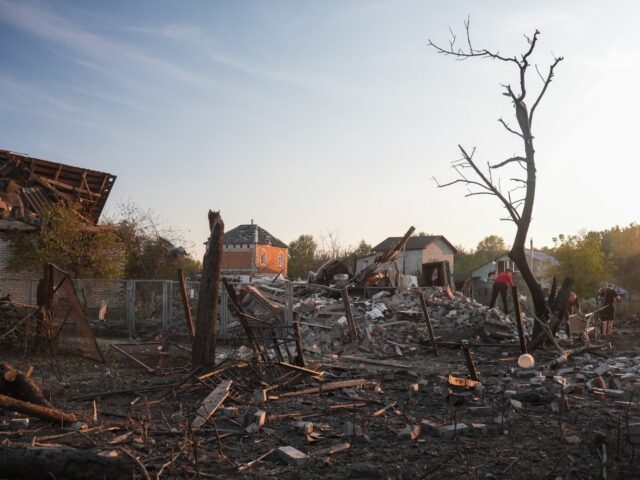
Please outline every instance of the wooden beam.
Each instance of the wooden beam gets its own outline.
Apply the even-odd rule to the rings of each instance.
[[[202,427],[221,405],[228,396],[232,381],[228,380],[223,380],[203,401],[201,407],[196,411],[196,416],[191,425],[192,429],[196,430]]]
[[[188,296],[186,285],[186,281],[184,273],[182,269],[178,269],[178,280],[180,284],[180,291],[183,304],[185,315],[185,319],[187,327],[188,332],[192,339],[195,335],[195,328],[193,322],[192,315],[192,311]]]

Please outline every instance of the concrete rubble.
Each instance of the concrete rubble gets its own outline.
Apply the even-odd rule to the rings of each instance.
[[[84,416],[88,426],[82,435],[97,444],[130,446],[154,478],[196,478],[199,473],[215,472],[223,478],[321,478],[544,478],[555,467],[557,476],[579,471],[575,478],[601,478],[602,463],[589,447],[596,441],[613,449],[619,436],[620,467],[607,464],[611,478],[628,470],[640,476],[637,466],[628,467],[633,445],[640,444],[640,412],[633,392],[640,386],[640,352],[624,355],[605,343],[577,350],[563,365],[557,365],[558,350],[553,345],[531,352],[536,362],[532,368],[519,368],[520,344],[514,319],[446,288],[372,289],[348,288],[348,310],[343,292],[332,285],[288,285],[278,281],[255,280],[235,286],[239,298],[230,328],[241,328],[236,342],[220,346],[215,370],[191,372],[184,345],[174,349],[166,340],[167,351],[146,357],[144,346],[131,347],[130,355],[152,369],[141,368],[140,363],[118,357],[119,383],[105,389],[92,374],[81,392],[73,382],[52,392],[59,405],[70,411],[95,410],[96,422]],[[44,428],[40,419],[12,414],[0,423],[0,431],[18,439],[32,428]],[[200,405],[206,406],[200,428],[190,428]],[[182,457],[181,468],[163,465],[179,452]],[[532,320],[524,317],[525,334],[531,338]],[[560,336],[558,342],[567,348],[577,346]],[[299,329],[299,337],[287,322],[292,320]],[[426,316],[419,296],[426,299]],[[425,316],[430,320],[434,335],[429,330]]]

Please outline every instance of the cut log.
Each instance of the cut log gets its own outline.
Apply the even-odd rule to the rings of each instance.
[[[114,450],[101,452],[96,452],[64,447],[37,447],[15,446],[3,446],[0,458],[0,475],[4,478],[17,478],[29,480],[49,480],[53,478],[71,480],[93,480],[97,479],[128,480],[133,477],[132,473],[136,468],[132,460],[123,453]]]
[[[48,407],[27,402],[0,394],[0,408],[5,410],[14,411],[29,415],[61,425],[72,425],[77,419],[76,415],[63,412],[54,408]]]

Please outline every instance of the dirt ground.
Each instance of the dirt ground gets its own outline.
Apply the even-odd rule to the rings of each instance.
[[[199,379],[191,370],[186,342],[164,342],[120,346],[153,368],[149,372],[102,342],[106,365],[61,353],[53,360],[31,348],[1,346],[0,360],[23,370],[33,365],[33,376],[57,408],[80,415],[88,427],[81,431],[60,428],[32,417],[27,430],[11,430],[5,422],[20,415],[0,410],[0,450],[3,445],[64,445],[83,449],[102,450],[125,448],[140,460],[150,478],[184,479],[188,478],[373,479],[640,479],[640,465],[626,428],[629,423],[640,422],[640,404],[633,380],[625,384],[622,397],[597,396],[581,383],[570,380],[576,388],[564,395],[555,370],[545,366],[558,354],[551,346],[534,354],[543,379],[535,385],[517,369],[518,348],[498,346],[472,348],[483,386],[472,388],[450,386],[446,376],[470,377],[462,349],[440,347],[439,358],[427,341],[402,350],[404,355],[386,358],[370,357],[396,366],[382,366],[326,355],[319,360],[327,382],[350,379],[370,380],[373,384],[259,403],[252,392],[260,386],[260,376],[249,367],[230,369],[221,374]],[[597,343],[612,343],[610,348],[572,358],[563,368],[574,366],[576,372],[586,364],[640,356],[638,320],[619,320],[612,336],[598,339]],[[231,394],[223,407],[238,407],[238,413],[219,410],[205,427],[194,432],[188,427],[203,399],[223,379],[232,380]],[[247,468],[241,467],[274,449],[289,445],[311,456],[305,465],[287,465],[275,451]],[[266,423],[256,433],[246,433],[246,420],[258,409],[266,411]],[[434,433],[439,426],[459,423],[475,427],[446,439]],[[421,433],[413,440],[398,435],[406,426],[421,426]],[[441,342],[461,336],[459,331],[438,330]],[[271,392],[275,396],[304,387],[297,385]],[[314,423],[310,434],[297,424],[301,421]],[[315,387],[319,382],[306,378],[304,388]],[[345,444],[349,447],[332,454],[328,449]],[[136,468],[136,478],[145,478],[141,467]],[[602,441],[606,446],[606,463],[603,459]],[[568,409],[552,407],[566,402]],[[94,401],[98,420],[93,421]]]

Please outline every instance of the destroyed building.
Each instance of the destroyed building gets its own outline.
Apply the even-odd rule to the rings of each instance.
[[[405,247],[393,265],[401,274],[414,275],[418,272],[422,272],[422,264],[444,261],[449,261],[450,270],[453,274],[454,260],[454,255],[458,252],[453,244],[442,235],[434,236],[412,236],[407,242]],[[356,265],[356,272],[360,271],[372,263],[377,254],[386,250],[400,239],[400,237],[389,237],[374,247],[372,254],[358,259]]]
[[[89,226],[97,225],[116,178],[111,174],[36,158],[0,149],[0,273],[5,280],[16,280],[33,277],[33,272],[12,272],[7,268],[12,255],[12,243],[17,236],[37,233],[41,226],[41,219],[49,207],[60,202],[77,207],[79,213]]]
[[[224,243],[221,270],[223,274],[230,275],[265,274],[280,274],[287,276],[288,246],[283,242],[258,225],[252,222],[249,224],[240,225],[224,234]]]

